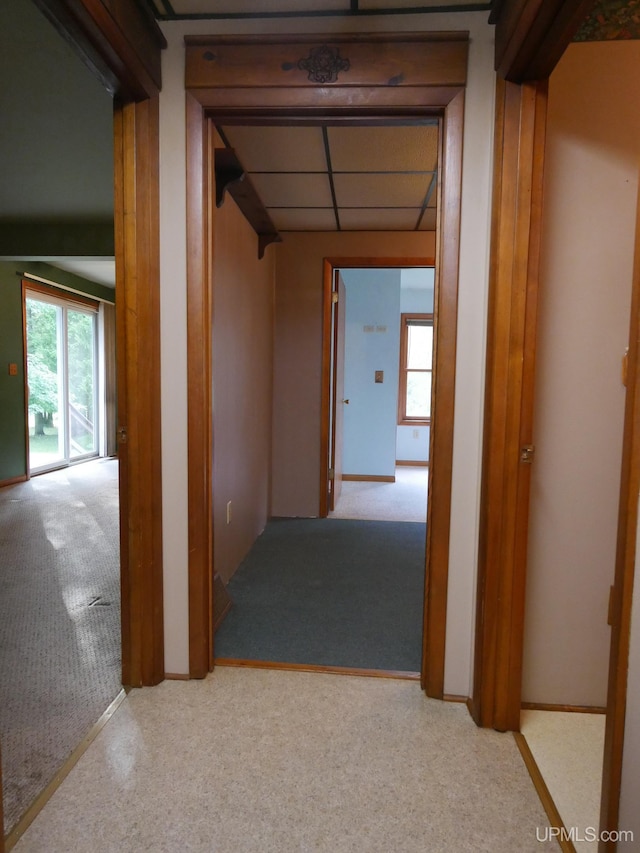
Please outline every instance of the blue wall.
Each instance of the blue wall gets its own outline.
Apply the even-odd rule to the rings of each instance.
[[[430,269],[346,269],[342,271],[346,293],[345,373],[345,397],[351,401],[344,409],[343,473],[365,476],[394,476],[396,461],[429,461],[429,426],[397,426],[397,415],[400,333],[400,314],[408,312],[429,313],[433,311],[434,289],[434,271]],[[374,383],[377,370],[384,370],[383,384]]]
[[[345,379],[345,396],[351,403],[345,406],[343,460],[343,473],[348,474],[383,476],[394,476],[395,468],[399,355],[400,270],[370,270],[355,269],[342,271],[346,292]],[[375,371],[384,370],[384,381],[380,384],[374,382]]]

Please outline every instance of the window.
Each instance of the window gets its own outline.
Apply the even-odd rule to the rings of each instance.
[[[402,313],[401,318],[399,401],[398,412],[398,421],[399,425],[426,424],[430,423],[431,413],[432,362],[433,340],[433,314],[416,314]]]
[[[24,292],[25,306],[29,436],[29,470],[33,473],[63,466],[80,459],[98,455],[97,371],[97,328],[98,302],[75,295],[70,299],[32,283]]]

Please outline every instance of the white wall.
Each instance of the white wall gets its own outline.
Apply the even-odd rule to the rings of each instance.
[[[640,42],[571,44],[550,79],[544,202],[534,435],[536,458],[532,471],[523,690],[523,700],[531,702],[605,706],[611,629],[607,625],[608,597],[614,574],[625,391],[621,381],[621,358],[627,346],[638,183],[637,153],[640,136],[640,95],[636,83],[640,57]]]
[[[184,34],[251,32],[275,32],[470,31],[469,78],[466,94],[460,261],[459,324],[456,387],[456,420],[454,434],[453,485],[445,692],[468,695],[470,689],[475,579],[477,552],[490,209],[491,163],[495,77],[493,70],[493,28],[487,24],[487,12],[470,13],[240,22],[174,22],[161,25],[169,46],[163,54],[163,88],[160,101],[161,205],[162,415],[164,502],[165,659],[168,672],[188,671],[188,541],[187,536],[186,281],[184,80]]]
[[[640,580],[640,515],[636,543],[636,566],[632,608],[627,697],[619,820],[619,830],[629,830],[633,832],[636,844],[640,843],[640,810],[637,806],[640,802]],[[621,845],[621,849],[626,849],[626,845]]]

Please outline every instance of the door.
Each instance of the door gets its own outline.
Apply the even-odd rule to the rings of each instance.
[[[67,465],[71,462],[97,455],[98,450],[97,373],[97,304],[89,301],[78,303],[48,294],[25,290],[25,307],[28,419],[28,464],[30,473],[38,473]]]
[[[333,315],[333,347],[332,400],[331,454],[329,476],[329,508],[332,512],[336,507],[342,490],[344,405],[348,405],[349,401],[344,399],[345,337],[346,293],[343,279],[339,270],[335,270],[334,275],[332,303]]]

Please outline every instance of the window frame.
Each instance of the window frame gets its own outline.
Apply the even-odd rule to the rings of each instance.
[[[408,331],[413,321],[419,321],[433,327],[433,313],[405,312],[401,313],[400,332],[399,384],[398,389],[398,409],[397,424],[401,426],[424,425],[431,425],[431,416],[425,418],[406,415],[407,377],[409,372],[430,373],[433,378],[433,354],[432,352],[431,368],[427,369],[407,368],[408,340]]]

